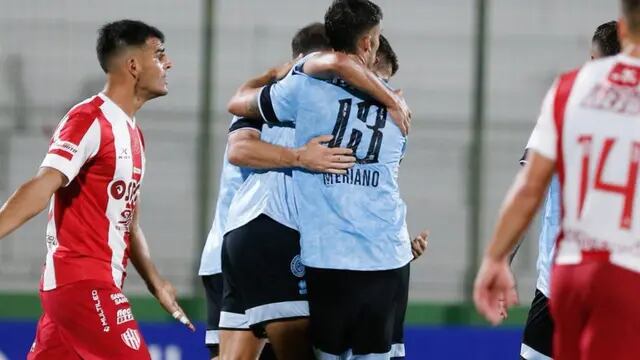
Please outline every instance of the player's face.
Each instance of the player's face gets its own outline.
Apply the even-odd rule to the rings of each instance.
[[[172,67],[172,63],[165,51],[164,44],[157,38],[151,38],[147,39],[145,46],[142,47],[139,58],[140,66],[139,78],[137,84],[137,90],[142,93],[146,94],[149,99],[166,95],[168,91],[166,75],[168,70]]]

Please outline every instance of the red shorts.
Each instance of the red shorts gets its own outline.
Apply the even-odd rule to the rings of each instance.
[[[604,261],[592,261],[576,265],[558,265],[553,268],[550,308],[555,326],[554,343],[554,360],[637,360],[640,356],[640,274]]]
[[[40,293],[43,310],[43,314],[38,323],[36,338],[28,355],[27,360],[65,360],[70,359],[85,360],[104,359],[151,360],[149,353],[137,323],[134,319],[127,299],[115,285],[99,281],[86,280],[66,285],[57,289]]]

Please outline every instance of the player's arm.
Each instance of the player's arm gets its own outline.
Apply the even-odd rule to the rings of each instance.
[[[522,237],[515,247],[511,253],[509,257],[509,264],[512,264],[524,240],[524,237]],[[528,148],[526,148],[523,155],[520,159],[519,162],[521,166],[522,166],[526,165],[527,161],[528,152]]]
[[[261,117],[259,110],[258,99],[258,94],[262,87],[281,79],[288,73],[293,65],[293,60],[269,69],[265,72],[247,81],[240,86],[227,105],[229,112],[237,116],[258,119]]]
[[[339,174],[343,174],[355,164],[356,158],[352,156],[353,150],[346,148],[330,148],[322,144],[332,140],[331,135],[317,137],[301,148],[289,148],[268,143],[261,140],[259,132],[249,128],[243,128],[230,133],[228,139],[228,147],[227,154],[229,162],[237,166],[258,169],[291,168],[296,167],[303,168],[313,171]]]
[[[34,177],[20,186],[15,192],[0,209],[0,239],[5,237],[46,208],[53,194],[68,181],[66,176],[59,171],[55,169],[47,167],[42,167]]]
[[[483,261],[476,280],[474,298],[478,311],[486,317],[492,323],[497,324],[502,320],[501,309],[496,305],[504,298],[505,306],[509,307],[517,302],[513,276],[509,268],[509,256],[526,229],[543,199],[553,174],[556,162],[532,150],[529,157],[529,161],[517,176],[515,181],[508,193],[501,209],[495,230],[490,243],[485,253]]]
[[[337,76],[352,86],[361,91],[368,94],[385,106],[391,116],[405,134],[408,133],[411,117],[410,111],[404,99],[385,85],[376,75],[354,56],[339,52],[323,52],[308,59],[303,66],[303,71],[307,74],[314,77],[327,79],[333,76]]]
[[[138,207],[134,213],[132,224],[130,226],[130,258],[133,265],[144,281],[148,289],[156,298],[165,310],[171,314],[175,318],[180,321],[191,330],[195,332],[195,328],[186,315],[185,311],[178,305],[176,291],[172,284],[161,276],[152,260],[145,236],[139,224],[139,203]]]
[[[326,78],[330,74],[337,76],[356,88],[370,95],[383,104],[393,119],[404,133],[408,134],[411,118],[411,113],[404,99],[386,86],[367,68],[346,54],[331,52],[325,52],[309,58],[303,65],[303,71],[307,74],[314,77]],[[248,81],[240,87],[228,104],[228,111],[233,114],[239,116],[257,118],[263,118],[259,108],[261,86],[256,86],[261,83],[265,85],[274,81],[275,72],[270,70],[262,76]],[[282,69],[291,67],[291,62],[279,67]]]
[[[555,121],[553,103],[556,96],[556,85],[554,85],[546,96],[542,106],[541,114],[529,141],[529,151],[524,168],[519,172],[504,201],[499,216],[491,241],[486,251],[474,285],[474,302],[478,312],[493,324],[498,324],[502,321],[504,309],[517,303],[517,295],[514,278],[509,266],[508,257],[532,219],[545,194],[554,172],[558,137]]]
[[[4,237],[19,227],[27,221],[45,209],[53,194],[59,189],[73,180],[85,163],[97,153],[100,141],[99,124],[84,114],[75,114],[64,118],[58,126],[50,144],[49,149],[36,176],[19,187],[16,191],[0,209],[0,238]]]
[[[518,175],[507,196],[502,207],[492,240],[486,252],[486,258],[497,261],[507,261],[510,254],[513,250],[529,224],[545,195],[554,171],[555,162],[533,151],[529,157],[529,161]]]

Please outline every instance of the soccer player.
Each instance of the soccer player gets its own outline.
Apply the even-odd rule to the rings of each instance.
[[[499,296],[505,296],[507,306],[517,302],[513,278],[508,268],[507,256],[533,216],[544,195],[553,174],[557,169],[561,198],[561,218],[551,283],[551,313],[554,320],[554,356],[555,360],[576,359],[636,359],[640,337],[640,312],[635,301],[640,292],[640,256],[636,249],[640,246],[640,218],[634,212],[640,196],[637,191],[640,156],[640,96],[637,91],[640,76],[640,0],[621,0],[622,15],[618,23],[618,32],[623,48],[623,54],[590,62],[577,70],[560,75],[543,101],[542,112],[530,143],[528,162],[518,176],[504,203],[493,238],[487,250],[476,280],[474,298],[478,311],[494,324],[501,322]]]
[[[237,192],[229,211],[227,229],[222,249],[222,264],[225,292],[220,324],[220,328],[233,329],[239,313],[246,312],[248,324],[258,335],[266,333],[279,359],[300,359],[313,358],[308,338],[308,308],[306,293],[305,270],[300,260],[298,224],[291,183],[291,171],[253,172]],[[373,74],[352,58],[326,51],[309,61],[316,66],[313,73],[317,75],[338,74],[348,82],[362,85],[366,89],[368,85],[372,92],[382,92],[395,99],[395,95],[378,80]],[[291,124],[284,127],[263,127],[261,138],[285,146],[294,146],[293,129]],[[245,92],[255,94],[256,81],[250,81],[239,90],[236,99],[246,97]],[[345,153],[336,156],[336,161],[347,162],[351,168],[353,161],[352,152],[349,148]],[[258,103],[249,104],[257,116]],[[222,339],[222,352],[225,353],[225,340]],[[323,141],[331,141],[333,137],[328,135]],[[287,77],[297,76],[293,70]],[[333,72],[330,65],[336,63],[336,68]],[[347,173],[343,170],[336,174]],[[247,163],[239,165],[251,166]]]
[[[552,353],[553,323],[548,305],[548,299],[550,295],[550,280],[551,266],[560,219],[560,188],[558,177],[554,175],[546,197],[542,222],[542,227],[539,237],[539,253],[536,266],[538,272],[538,276],[535,293],[524,330],[520,354],[522,359],[528,360],[551,359]],[[611,21],[597,27],[592,39],[591,54],[591,60],[617,54],[621,50],[617,35],[617,21]],[[521,160],[523,166],[526,162],[526,150]]]
[[[39,321],[35,340],[27,358],[31,360],[52,359],[151,359],[127,299],[121,291],[126,274],[126,265],[129,259],[145,281],[150,291],[167,311],[193,328],[176,301],[176,292],[172,285],[160,276],[151,260],[146,241],[140,225],[138,208],[140,187],[145,173],[145,146],[141,131],[134,116],[147,101],[167,94],[166,72],[173,66],[164,49],[164,35],[158,29],[138,21],[122,20],[104,25],[100,30],[97,45],[99,64],[108,76],[104,91],[73,107],[61,121],[51,141],[49,150],[36,176],[19,187],[0,210],[0,238],[4,237],[44,209],[50,200],[50,205],[46,237],[47,253],[40,288],[43,313]]]
[[[220,179],[220,186],[213,224],[202,254],[199,274],[202,278],[207,300],[207,329],[205,341],[209,349],[212,358],[216,358],[220,353],[220,341],[219,326],[223,292],[223,282],[220,253],[229,210],[234,195],[252,171],[258,168],[265,169],[276,169],[298,167],[321,172],[343,172],[348,163],[336,159],[337,155],[351,155],[350,149],[328,148],[320,144],[323,139],[331,139],[325,136],[314,139],[301,148],[289,148],[268,143],[260,139],[263,122],[244,118],[235,117],[232,121]],[[326,37],[323,23],[313,23],[299,30],[293,38],[291,43],[292,55],[294,59],[300,55],[316,51],[329,49],[329,43]],[[226,338],[225,352],[241,358],[255,359],[260,352],[263,342],[248,331],[223,333]],[[275,81],[288,72],[291,66],[271,68],[264,76],[263,82]],[[268,345],[262,352],[261,359],[274,358]],[[246,166],[241,168],[230,162]],[[237,339],[232,338],[235,333]]]
[[[303,144],[317,134],[331,132],[334,136],[328,146],[346,146],[353,149],[357,159],[355,166],[342,175],[322,174],[293,170],[293,187],[298,212],[302,261],[306,268],[311,318],[311,331],[316,357],[320,359],[354,358],[385,359],[404,356],[403,344],[394,344],[393,328],[398,321],[403,322],[408,289],[409,263],[413,257],[405,220],[405,205],[398,194],[397,179],[399,163],[404,153],[406,142],[402,129],[388,119],[402,124],[406,112],[398,111],[405,103],[385,86],[386,93],[368,92],[381,102],[345,84],[343,79],[332,77],[319,79],[316,73],[318,55],[312,54],[295,65],[291,75],[279,82],[265,87],[251,105],[229,107],[238,115],[255,115],[250,111],[259,107],[262,118],[269,123],[283,125],[295,123],[295,144]],[[374,65],[378,46],[382,13],[378,6],[367,0],[335,0],[325,15],[325,27],[333,48],[339,54],[353,58],[368,68]]]

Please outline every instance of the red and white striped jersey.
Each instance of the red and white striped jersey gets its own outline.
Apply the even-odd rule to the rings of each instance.
[[[145,168],[144,143],[143,136],[134,119],[129,118],[122,109],[103,94],[99,94],[72,108],[60,123],[51,141],[48,153],[41,166],[57,169],[68,177],[69,183],[55,193],[51,201],[46,237],[48,251],[41,282],[41,289],[45,291],[70,283],[87,279],[111,282],[121,288],[125,277],[127,261],[129,256],[129,227],[132,221]]]
[[[636,272],[640,272],[640,195],[638,191],[638,178],[640,159],[640,59],[619,55],[588,63],[578,70],[560,76],[544,100],[542,111],[529,147],[543,156],[555,160],[562,189],[562,219],[555,264],[576,264],[584,261],[599,260],[607,261]]]

